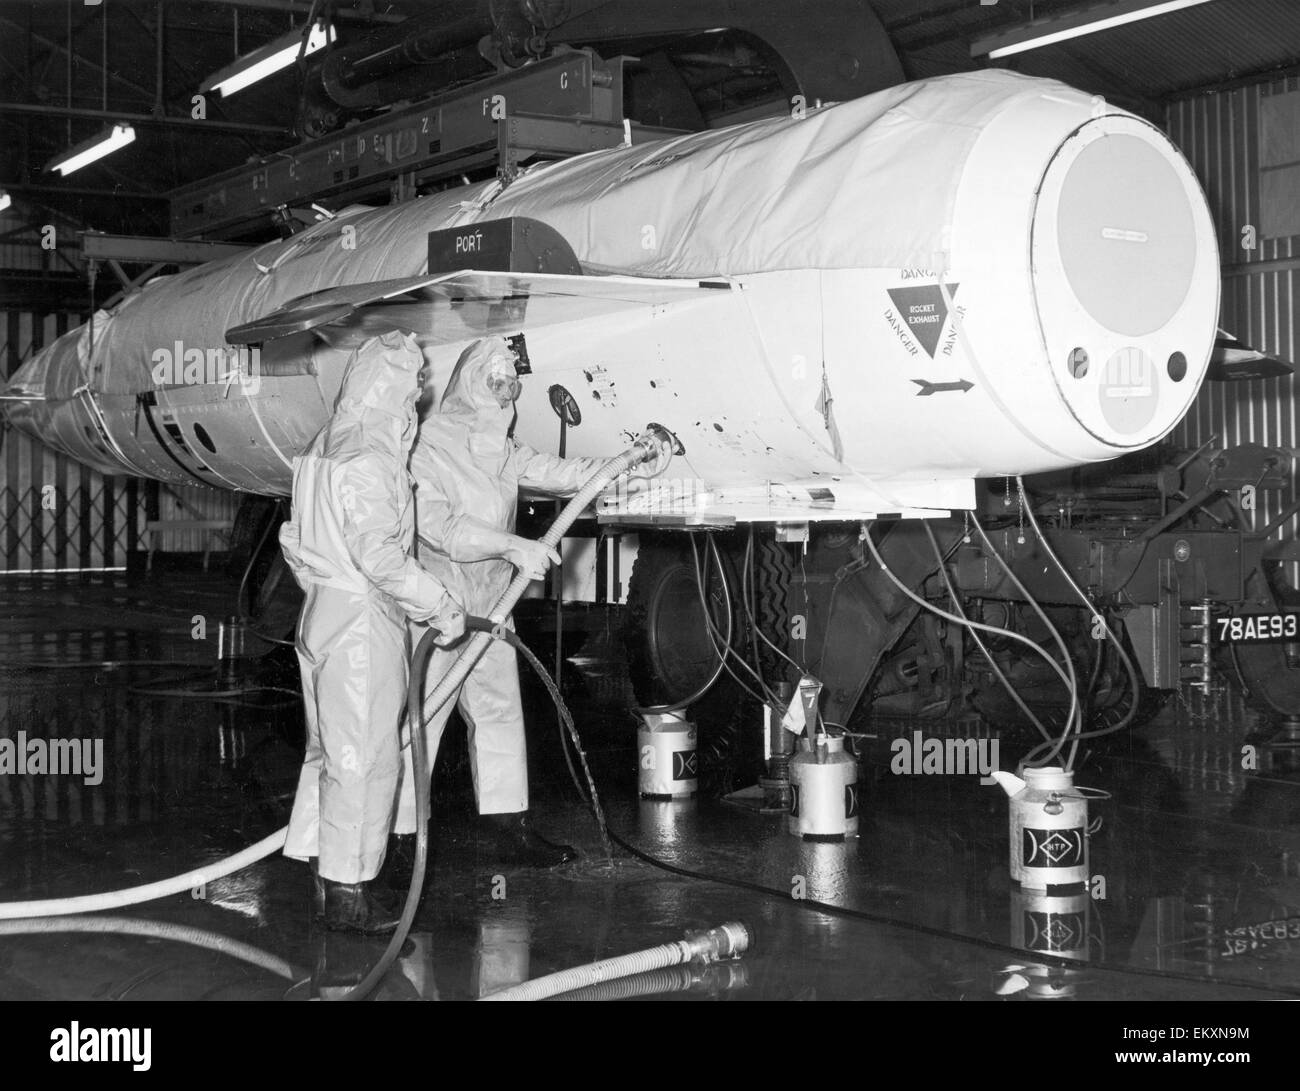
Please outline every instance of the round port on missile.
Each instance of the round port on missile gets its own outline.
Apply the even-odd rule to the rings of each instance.
[[[1187,375],[1187,360],[1185,355],[1181,352],[1176,351],[1170,355],[1167,364],[1167,371],[1171,379],[1175,382],[1180,382]]]
[[[1089,357],[1087,351],[1079,346],[1071,350],[1068,359],[1068,369],[1071,376],[1076,379],[1081,379],[1085,377],[1088,371],[1089,363]]]
[[[1106,329],[1136,338],[1160,330],[1179,310],[1193,281],[1196,252],[1190,193],[1163,148],[1138,134],[1111,134],[1086,144],[1068,168],[1058,206],[1057,232],[1064,271],[1079,304]]]
[[[1102,415],[1108,426],[1120,435],[1133,435],[1148,427],[1155,414],[1158,403],[1158,371],[1156,361],[1137,346],[1127,346],[1114,353],[1103,365],[1098,388],[1099,402]]]

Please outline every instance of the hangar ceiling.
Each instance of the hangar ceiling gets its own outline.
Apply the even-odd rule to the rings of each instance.
[[[769,0],[698,0],[645,4],[628,0],[312,0],[48,0],[44,2],[0,2],[0,184],[15,202],[0,224],[0,245],[36,245],[35,229],[45,224],[131,234],[168,235],[168,195],[176,188],[269,156],[377,113],[513,68],[556,47],[590,46],[602,57],[630,56],[624,112],[645,124],[679,128],[716,126],[771,112],[801,90],[813,98],[845,98],[897,82],[977,68],[990,62],[970,57],[971,42],[1022,23],[1078,10],[1081,0],[822,0],[793,4]],[[1300,6],[1291,0],[1210,0],[1189,8],[993,62],[1032,75],[1056,77],[1161,122],[1168,101],[1226,84],[1300,70]],[[338,33],[336,45],[231,97],[205,96],[203,119],[193,117],[200,84],[235,59],[327,13]],[[134,144],[65,178],[47,171],[49,160],[119,120],[129,120],[138,133]],[[39,271],[1,256],[10,283],[25,276],[66,279],[75,263]]]

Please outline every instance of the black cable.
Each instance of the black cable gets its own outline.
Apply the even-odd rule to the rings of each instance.
[[[247,618],[251,616],[251,601],[245,602],[247,587],[250,577],[269,535],[271,530],[276,524],[275,514],[279,511],[277,504],[274,510],[267,520],[266,525],[254,548],[250,552],[249,559],[246,563],[236,595],[236,608],[240,615]]]
[[[836,577],[829,596],[826,612],[826,623],[824,627],[822,644],[819,650],[817,662],[821,664],[824,660],[832,628],[832,622],[837,595],[842,583],[850,577],[866,569],[868,564],[865,558],[852,560],[837,570]],[[805,590],[805,609],[807,609],[807,598]]]
[[[968,619],[963,619],[946,611],[917,594],[892,572],[881,556],[868,532],[863,540],[875,563],[900,592],[916,604],[953,624],[958,624],[993,632],[1023,644],[1041,656],[1067,688],[1071,688],[1069,676],[1042,646],[1020,633]]]
[[[719,571],[719,580],[723,594],[724,612],[729,624],[729,636],[723,643],[719,644],[720,633],[714,623],[709,610],[707,586],[709,554],[705,552],[705,560],[702,568],[694,534],[690,539],[697,594],[700,602],[706,633],[724,671],[754,699],[762,701],[733,671],[727,661],[733,654],[730,635],[732,629],[733,605],[723,572]]]
[[[729,653],[748,673],[758,684],[766,699],[748,691],[759,703],[777,703],[779,699],[762,678],[761,673],[747,662],[740,653],[733,648],[728,647]],[[708,547],[718,571],[719,580],[727,595],[727,601],[731,602],[725,566],[715,538],[711,533],[706,533]],[[732,677],[739,683],[740,679],[733,673]],[[704,590],[701,584],[700,590]]]
[[[1092,709],[1091,702],[1102,674],[1107,652],[1104,642],[1098,649],[1090,674],[1087,687],[1083,694],[1084,706],[1084,723],[1088,722]]]
[[[963,606],[946,568],[947,560],[943,555],[938,542],[930,526],[929,521],[923,521],[924,528],[934,551],[940,572],[956,613],[963,621],[968,632],[987,661],[995,676],[1006,690],[1023,713],[1031,722],[1046,742],[1051,743],[1052,735],[1033,713],[1010,681],[1002,671],[976,629],[970,626]]]
[[[706,624],[707,632],[716,652],[721,656],[724,667],[729,675],[744,692],[759,704],[769,703],[779,706],[779,700],[769,691],[766,698],[757,693],[733,671],[727,662],[727,657],[733,657],[761,686],[765,686],[757,674],[731,646],[730,641],[720,647],[716,641],[720,636],[709,612],[705,578],[707,574],[708,554],[706,554],[705,567],[701,570],[698,550],[692,537],[691,545],[698,593]],[[724,568],[711,535],[706,534],[712,554],[716,560],[719,581],[723,592],[726,614],[731,618],[733,606]]]
[[[272,637],[257,630],[252,624],[248,624],[245,629],[251,636],[271,644],[290,647],[296,647],[295,641],[282,638]]]
[[[578,756],[588,783],[590,798],[586,797],[569,756],[567,744],[564,749],[567,764],[580,798],[594,816],[605,848],[607,860],[612,864],[613,854],[608,832],[608,826],[590,768],[573,718],[554,679],[548,674],[540,660],[512,631],[503,628],[494,631],[494,635],[506,640],[529,664],[547,689],[554,703],[561,722],[567,730]]]
[[[1080,730],[1075,736],[1070,759],[1065,768],[1071,769],[1078,742],[1084,739],[1098,738],[1120,731],[1131,723],[1138,710],[1141,697],[1141,685],[1134,664],[1119,640],[1112,631],[1109,624],[1083,592],[1049,544],[1029,504],[1022,478],[1016,477],[1022,505],[1028,515],[1032,527],[1042,543],[1045,551],[1060,571],[1071,588],[1097,619],[1102,621],[1107,637],[1115,646],[1125,667],[1129,680],[1132,696],[1130,707],[1125,716],[1115,724],[1105,728],[1084,732],[1080,723]]]
[[[1079,709],[1078,682],[1072,659],[1062,637],[1040,606],[1018,578],[1010,565],[992,545],[977,517],[972,511],[970,517],[988,553],[992,555],[1013,585],[1017,589],[1045,626],[1061,652],[1069,680],[1070,711],[1060,737],[1044,757],[1036,760],[1045,765],[1056,758],[1071,734],[1082,729],[1082,724],[1078,722]],[[1029,765],[1028,755],[1020,764],[1024,767]],[[1036,747],[1030,754],[1036,754],[1041,747]]]

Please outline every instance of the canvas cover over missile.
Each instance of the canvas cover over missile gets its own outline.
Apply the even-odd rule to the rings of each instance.
[[[12,378],[6,404],[11,421],[58,449],[104,471],[287,496],[292,463],[330,414],[347,356],[318,332],[368,309],[420,328],[440,385],[466,343],[489,332],[523,338],[529,365],[515,434],[538,449],[556,449],[555,387],[572,396],[582,420],[568,431],[568,454],[612,454],[653,420],[673,431],[682,445],[670,475],[692,486],[620,500],[610,515],[632,521],[858,520],[888,513],[916,516],[973,506],[975,478],[1052,470],[1112,458],[1157,442],[1184,416],[1203,379],[1216,337],[1220,261],[1206,200],[1188,164],[1165,135],[1146,121],[1056,82],[991,70],[915,82],[817,110],[537,165],[509,183],[489,181],[379,209],[349,208],[293,237],[154,282],[41,351]],[[578,275],[476,269],[475,224],[521,216],[555,229],[579,261]],[[461,268],[428,270],[428,233],[451,228],[465,240]]]

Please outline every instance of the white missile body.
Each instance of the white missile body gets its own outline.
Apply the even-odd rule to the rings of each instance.
[[[532,368],[519,403],[517,436],[540,449],[555,450],[559,427],[547,390],[559,384],[575,397],[583,419],[567,433],[569,454],[612,454],[653,420],[675,432],[684,447],[668,474],[693,485],[625,501],[625,519],[846,520],[972,507],[976,477],[1047,471],[1114,457],[1155,443],[1189,410],[1215,344],[1220,266],[1211,218],[1195,176],[1169,139],[1148,123],[1055,82],[990,71],[908,84],[813,112],[587,155],[532,169],[508,185],[483,183],[378,210],[350,209],[285,241],[151,283],[94,326],[70,332],[26,365],[9,387],[11,419],[55,447],[104,470],[286,496],[293,460],[329,415],[346,357],[304,332],[265,342],[234,369],[226,331],[268,316],[308,293],[424,275],[426,287],[389,305],[420,316],[437,345],[429,353],[441,383],[466,342],[490,332],[525,335]],[[559,231],[581,263],[584,277],[475,271],[472,224],[514,216],[534,218]],[[465,271],[429,278],[426,233],[451,226],[466,230]]]

